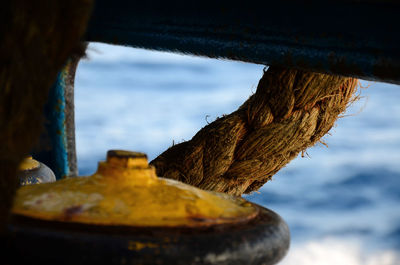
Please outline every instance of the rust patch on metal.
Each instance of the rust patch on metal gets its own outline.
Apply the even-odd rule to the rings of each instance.
[[[64,216],[66,220],[70,219],[74,216],[81,214],[83,212],[83,208],[82,205],[76,205],[78,206],[73,206],[65,209],[63,212]]]

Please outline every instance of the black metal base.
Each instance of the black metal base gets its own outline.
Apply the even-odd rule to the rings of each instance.
[[[50,222],[15,216],[9,226],[9,236],[8,253],[12,253],[9,257],[9,264],[72,264],[76,265],[105,264],[215,264],[276,264],[286,253],[289,247],[290,237],[289,230],[286,224],[278,214],[259,206],[260,212],[257,217],[246,223],[197,228],[196,229],[184,227],[172,228],[106,227]]]

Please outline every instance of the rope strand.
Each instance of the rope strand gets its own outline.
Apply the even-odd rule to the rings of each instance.
[[[178,180],[208,190],[223,192],[234,195],[239,195],[257,190],[277,172],[300,153],[317,142],[331,129],[338,117],[355,98],[354,93],[357,89],[358,79],[291,69],[287,69],[276,67],[270,67],[264,74],[258,85],[256,93],[249,98],[237,111],[216,120],[203,128],[189,141],[171,147],[150,163],[156,167],[158,176]]]

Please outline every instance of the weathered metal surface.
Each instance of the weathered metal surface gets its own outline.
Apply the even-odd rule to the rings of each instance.
[[[75,71],[79,60],[70,60],[59,74],[55,83],[50,91],[48,102],[45,107],[45,127],[38,144],[32,152],[34,157],[48,166],[54,171],[57,179],[61,179],[68,176],[77,176],[77,171],[76,158],[74,112],[73,95]]]
[[[47,183],[56,181],[55,175],[50,168],[36,160],[31,157],[26,157],[21,163],[18,169],[17,177],[19,178],[19,183],[21,186],[33,184]]]
[[[74,92],[75,74],[81,57],[77,57],[70,59],[67,76],[66,74],[65,83],[65,122],[67,150],[68,166],[69,170],[67,176],[78,176],[78,171],[76,150],[75,133],[75,115]]]
[[[171,227],[180,226],[193,227],[245,222],[255,217],[258,213],[257,209],[252,204],[241,198],[219,193],[204,191],[180,182],[168,179],[157,178],[154,168],[149,166],[146,157],[137,153],[124,151],[108,151],[107,161],[100,162],[97,172],[90,177],[70,178],[51,183],[22,187],[17,191],[12,212],[16,214],[44,220],[50,220],[64,222],[74,222],[97,225],[118,225],[151,227]]]
[[[13,209],[13,217],[8,229],[10,253],[21,253],[8,262],[14,264],[24,264],[29,261],[39,264],[201,264],[275,264],[287,253],[290,240],[289,229],[283,220],[273,212],[240,198],[214,192],[204,191],[177,181],[156,177],[154,168],[149,167],[145,154],[123,151],[108,151],[107,161],[100,162],[97,173],[90,177],[70,178],[47,184],[24,186],[18,190]]]
[[[187,1],[177,0],[167,1],[155,0],[151,1],[97,0],[86,35],[86,40],[153,49],[192,54],[217,58],[223,58],[270,65],[279,65],[337,74],[387,82],[400,83],[400,27],[398,27],[398,15],[400,11],[400,3],[396,1],[380,1],[376,0],[362,1],[349,0],[337,1],[295,1],[291,0],[275,1],[257,1],[253,0],[237,2],[224,0],[220,1]]]

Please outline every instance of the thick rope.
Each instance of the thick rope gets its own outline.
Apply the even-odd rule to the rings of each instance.
[[[178,180],[205,189],[237,195],[257,190],[277,172],[301,152],[318,142],[332,127],[339,116],[354,99],[354,93],[357,89],[358,79],[316,73],[299,70],[270,67],[264,74],[258,85],[256,93],[249,98],[238,110],[228,115],[219,118],[199,131],[191,140],[171,147],[151,162],[156,168],[158,176]]]

